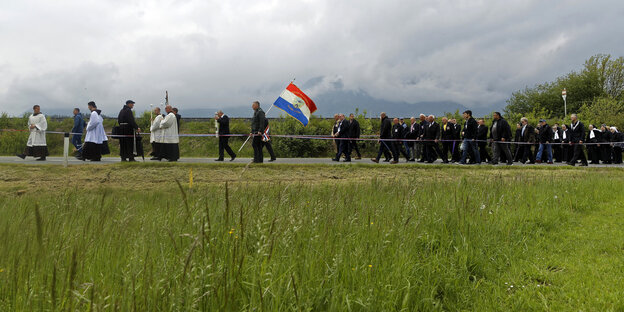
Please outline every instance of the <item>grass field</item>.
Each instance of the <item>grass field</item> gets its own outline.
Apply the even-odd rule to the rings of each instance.
[[[237,311],[241,310],[274,311],[390,311],[470,310],[479,311],[570,311],[619,311],[624,309],[624,174],[624,170],[613,168],[518,168],[411,166],[355,166],[285,165],[271,166],[155,164],[120,164],[69,167],[0,165],[0,311]],[[193,169],[193,187],[189,186],[189,170]]]

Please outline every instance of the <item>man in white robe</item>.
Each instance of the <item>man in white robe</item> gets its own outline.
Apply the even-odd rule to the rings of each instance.
[[[103,119],[101,115],[101,110],[97,109],[96,103],[92,101],[88,103],[88,107],[91,112],[90,118],[86,128],[85,144],[83,146],[82,156],[77,159],[85,160],[88,159],[92,161],[100,161],[102,154],[109,154],[108,148],[107,137],[103,125]]]
[[[32,156],[36,158],[37,161],[45,161],[47,156],[49,155],[46,142],[47,119],[40,111],[40,105],[33,105],[33,114],[30,115],[28,119],[29,130],[30,132],[26,148],[22,154],[18,154],[17,156],[23,159],[28,156]]]
[[[179,160],[179,140],[177,122],[177,118],[170,105],[167,105],[165,108],[167,115],[160,124],[160,129],[162,129],[162,150],[161,157],[171,162]]]
[[[162,155],[163,131],[160,127],[160,125],[164,118],[159,107],[154,108],[154,113],[156,116],[153,120],[150,129],[150,142],[152,146],[152,151],[151,155],[154,156],[149,160],[156,160],[160,161],[162,159]]]

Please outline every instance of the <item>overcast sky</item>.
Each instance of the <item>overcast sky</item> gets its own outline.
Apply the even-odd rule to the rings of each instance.
[[[18,115],[38,103],[46,112],[46,107],[85,107],[88,100],[95,100],[104,111],[117,111],[126,99],[135,99],[139,112],[163,101],[164,91],[169,90],[171,102],[180,107],[228,107],[246,105],[257,98],[268,106],[294,76],[301,85],[311,78],[324,77],[323,82],[305,91],[312,97],[340,84],[346,90],[364,90],[374,97],[411,102],[449,100],[471,107],[501,107],[513,91],[546,81],[581,67],[585,59],[597,53],[624,55],[624,1],[477,1],[419,1],[318,0],[240,1],[211,1],[21,0],[0,3],[0,111]]]

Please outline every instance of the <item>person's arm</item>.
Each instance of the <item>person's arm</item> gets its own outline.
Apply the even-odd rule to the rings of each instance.
[[[162,129],[165,129],[170,127],[173,125],[173,121],[175,117],[174,115],[173,118],[171,114],[169,114],[164,118],[163,122],[162,120],[159,127]]]
[[[74,123],[73,127],[71,131],[73,133],[77,133],[78,129],[78,128],[80,125],[80,117],[79,119],[77,114],[75,117],[74,115]]]
[[[35,127],[40,131],[46,131],[47,129],[47,121],[45,117],[46,116],[40,115],[40,121],[35,124]]]
[[[162,120],[162,116],[160,115],[158,115],[154,120],[150,128],[150,131],[153,132],[154,132],[160,129],[160,125]]]
[[[95,130],[97,126],[100,122],[96,112],[92,112],[89,123],[87,126],[87,131],[91,131]]]

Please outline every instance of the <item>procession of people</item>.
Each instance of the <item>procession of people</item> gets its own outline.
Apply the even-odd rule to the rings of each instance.
[[[380,115],[380,125],[378,135],[378,153],[371,161],[379,163],[384,155],[383,161],[397,164],[402,156],[406,162],[434,163],[439,160],[443,163],[474,164],[485,163],[495,165],[500,162],[511,166],[514,162],[533,164],[566,163],[570,165],[607,164],[621,164],[624,144],[624,135],[615,127],[602,124],[597,127],[591,123],[586,129],[575,113],[570,116],[571,123],[567,125],[555,124],[551,127],[544,118],[534,127],[527,118],[521,118],[514,135],[509,124],[498,111],[493,113],[491,127],[487,127],[484,119],[475,119],[469,109],[462,114],[465,121],[462,127],[454,118],[443,117],[439,125],[434,115],[420,114],[419,118],[411,117],[409,126],[402,118],[390,118],[384,111]],[[71,133],[76,158],[81,160],[100,161],[103,155],[109,154],[108,137],[104,129],[102,112],[92,100],[86,105],[90,112],[88,124],[84,122],[79,108],[75,108]],[[176,162],[180,159],[179,134],[181,116],[176,108],[166,104],[164,115],[159,107],[153,108],[150,127],[151,160]],[[118,139],[121,161],[136,161],[136,157],[143,156],[143,149],[141,131],[133,112],[135,101],[128,100],[120,111],[111,137]],[[361,159],[360,144],[362,139],[360,126],[354,115],[336,114],[331,133],[336,152],[333,161],[351,162],[355,151],[354,161]],[[258,101],[254,101],[249,138],[254,151],[253,163],[263,163],[263,149],[267,147],[271,162],[277,160],[271,144],[269,121]],[[31,156],[42,162],[49,154],[46,142],[47,121],[38,104],[28,119],[29,138],[23,153],[16,155],[22,159]],[[224,161],[225,151],[230,157],[230,162],[238,157],[229,145],[230,129],[230,118],[220,110],[215,113],[215,134],[218,139],[218,158],[214,161]],[[84,144],[80,141],[85,131]]]

